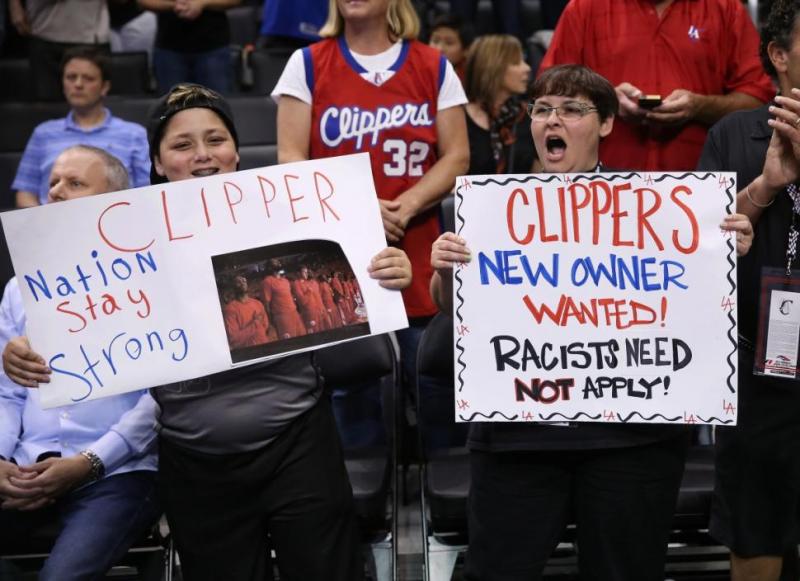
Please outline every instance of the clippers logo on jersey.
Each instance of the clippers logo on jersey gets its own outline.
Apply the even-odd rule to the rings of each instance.
[[[365,110],[358,107],[341,107],[331,106],[324,111],[320,118],[320,135],[323,143],[329,147],[337,147],[345,140],[355,140],[355,148],[361,150],[365,137],[369,137],[369,146],[376,146],[380,134],[383,130],[403,127],[407,125],[414,127],[426,127],[434,125],[429,112],[429,103],[420,104],[406,103],[395,105],[391,107],[378,107],[373,110]]]

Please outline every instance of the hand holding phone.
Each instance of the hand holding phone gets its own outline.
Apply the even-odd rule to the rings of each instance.
[[[638,98],[638,106],[643,109],[652,109],[661,105],[663,101],[661,95],[643,95]]]

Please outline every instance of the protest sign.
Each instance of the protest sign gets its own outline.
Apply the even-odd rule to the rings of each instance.
[[[369,262],[386,244],[367,153],[218,175],[85,198],[2,214],[3,225],[27,315],[27,333],[34,349],[43,356],[53,370],[51,384],[41,386],[43,406],[52,407],[198,377],[283,354],[311,349],[323,344],[391,331],[408,325],[400,293],[383,289],[366,274]],[[321,304],[326,287],[336,303]]]
[[[457,233],[467,240],[472,261],[454,268],[455,407],[457,421],[626,422],[736,424],[736,240],[719,227],[725,215],[735,211],[735,173],[668,174],[609,173],[592,175],[471,176],[458,179],[455,204]]]

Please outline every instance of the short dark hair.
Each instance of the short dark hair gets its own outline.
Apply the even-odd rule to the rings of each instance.
[[[595,106],[602,122],[616,114],[619,104],[615,89],[607,79],[585,66],[574,64],[567,64],[552,67],[541,74],[534,83],[532,90],[532,100],[547,95],[574,97],[580,95],[586,96]]]
[[[475,33],[474,29],[470,23],[465,21],[458,15],[449,13],[445,13],[436,17],[430,29],[431,36],[435,30],[439,28],[449,28],[456,31],[461,42],[462,46],[465,50],[471,45],[475,38]]]
[[[100,71],[102,80],[106,81],[110,80],[110,58],[107,49],[90,46],[78,46],[67,49],[64,54],[61,61],[60,68],[62,78],[66,66],[72,59],[79,59],[88,61],[94,64]]]
[[[792,43],[795,26],[800,9],[800,0],[776,0],[773,4],[766,20],[761,29],[760,54],[762,63],[765,70],[773,79],[777,78],[777,72],[769,57],[767,48],[771,42],[788,51]]]

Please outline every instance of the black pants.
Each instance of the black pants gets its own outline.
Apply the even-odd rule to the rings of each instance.
[[[781,556],[789,548],[797,545],[800,508],[800,393],[795,382],[751,375],[755,357],[751,350],[739,349],[738,418],[736,427],[719,426],[716,433],[715,462],[715,488],[711,511],[710,533],[740,557]]]
[[[662,581],[668,535],[682,475],[687,444],[685,439],[679,438],[642,446],[615,449],[495,453],[473,451],[471,455],[471,485],[469,503],[469,546],[465,579],[477,581],[531,581],[540,579],[545,565],[570,521],[577,524],[578,559],[581,579],[596,581]]]
[[[329,402],[324,398],[316,406],[297,419],[273,442],[263,449],[247,453],[220,455],[204,454],[181,448],[161,438],[159,478],[167,515],[180,557],[185,581],[262,581],[268,577],[269,563],[266,538],[276,553],[281,579],[288,581],[357,581],[363,578],[359,539],[352,495]]]

